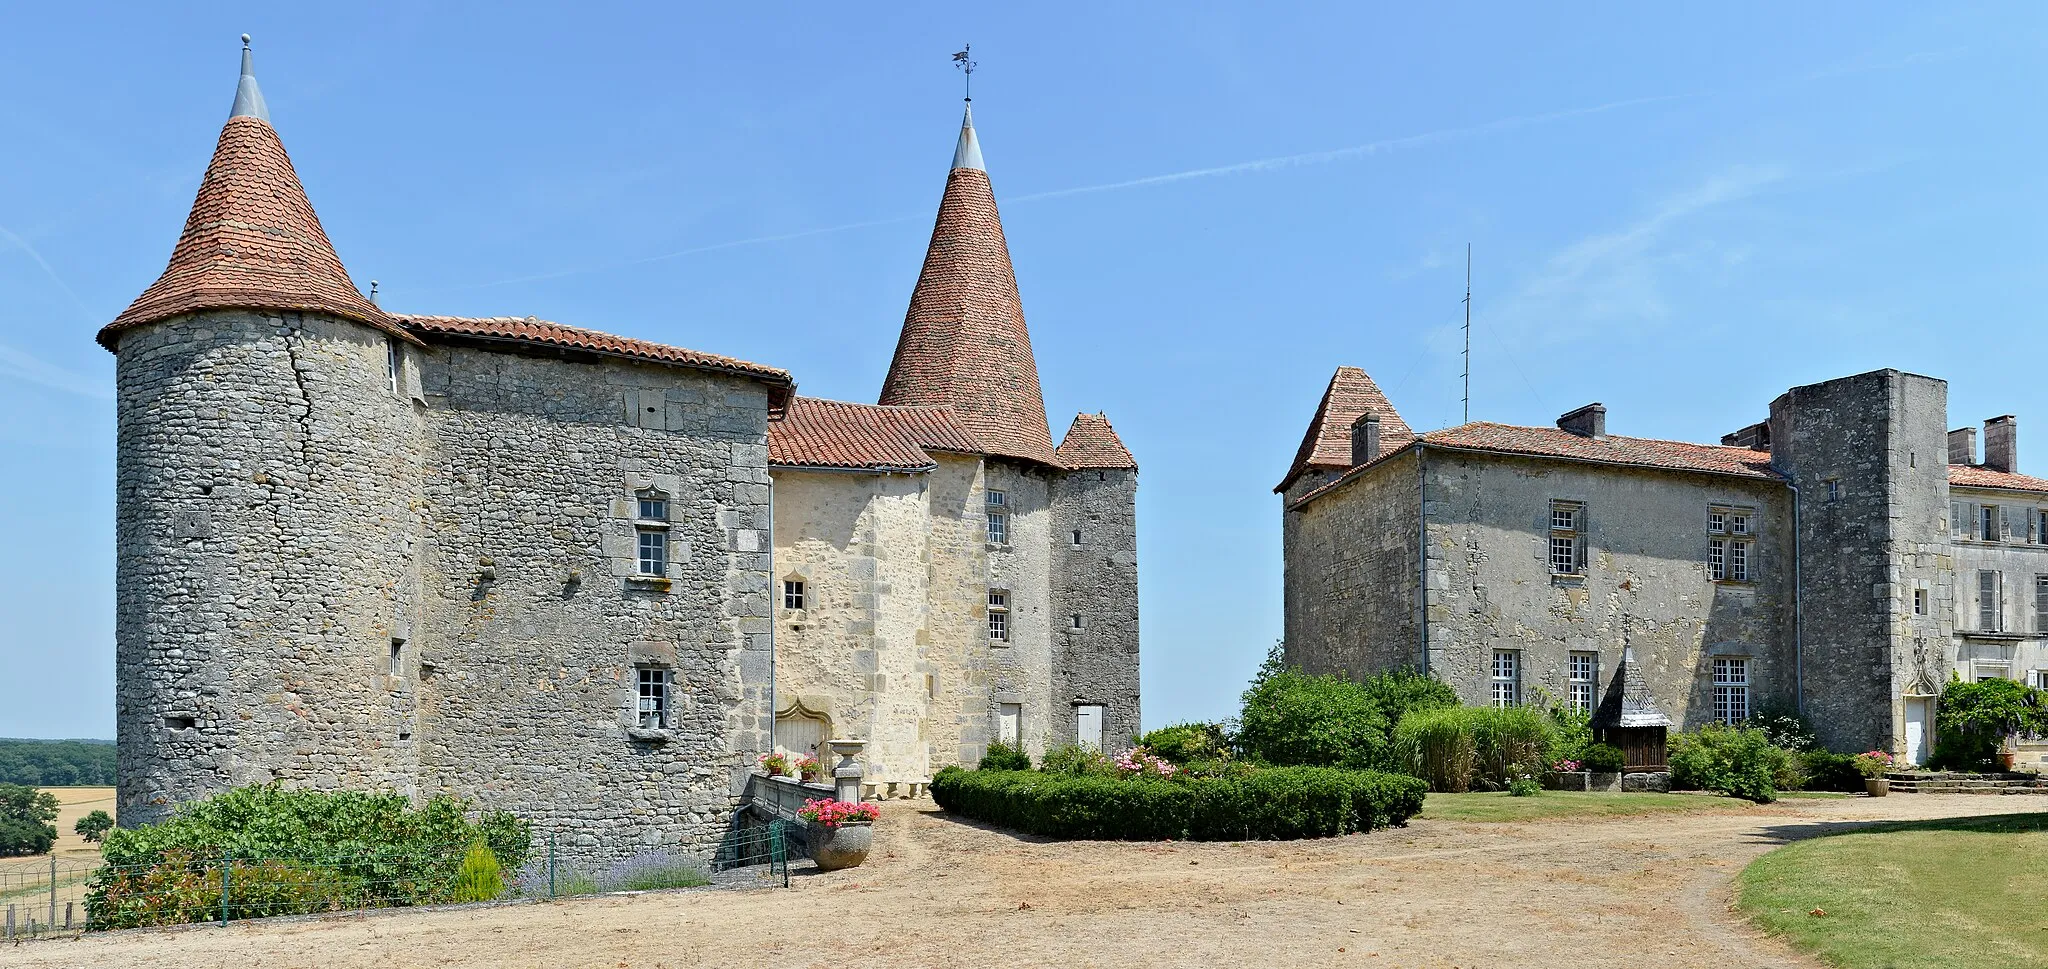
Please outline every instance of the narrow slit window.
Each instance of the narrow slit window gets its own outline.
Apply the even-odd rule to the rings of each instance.
[[[406,641],[401,638],[394,638],[390,641],[389,658],[389,675],[396,677],[403,677],[403,649]]]

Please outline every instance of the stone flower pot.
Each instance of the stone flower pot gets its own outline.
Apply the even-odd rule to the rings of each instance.
[[[1887,796],[1889,789],[1889,779],[1885,777],[1867,777],[1865,781],[1867,795],[1874,797]]]
[[[830,871],[860,866],[872,848],[873,822],[845,822],[831,827],[813,823],[808,828],[813,860],[821,871]]]

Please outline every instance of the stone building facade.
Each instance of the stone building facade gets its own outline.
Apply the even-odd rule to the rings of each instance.
[[[1029,398],[846,405],[797,397],[791,375],[773,367],[531,319],[400,315],[362,297],[335,254],[270,122],[245,50],[235,105],[166,271],[98,337],[117,357],[117,725],[122,823],[157,821],[181,802],[247,783],[456,794],[521,814],[575,855],[598,861],[657,846],[702,855],[720,838],[756,754],[778,744],[777,729],[828,723],[830,735],[871,741],[870,774],[909,781],[979,752],[1017,703],[1027,742],[1073,736],[1072,710],[1100,702],[1122,733],[1137,727],[1134,464],[1103,418],[1085,414],[1059,450],[1051,446],[1020,312],[1007,332],[1023,356],[981,362],[1006,378],[981,384]],[[916,320],[920,340],[988,335],[919,284],[932,318]],[[990,590],[1010,594],[1011,637],[991,642]],[[1036,436],[1005,436],[1002,424],[1036,405]],[[994,541],[996,493],[1015,497],[1005,541]],[[1056,616],[1087,611],[1087,636],[1055,633]],[[987,277],[932,272],[934,284],[987,284]],[[931,375],[905,372],[900,396],[925,391]],[[940,231],[933,251],[987,238]],[[1069,523],[1089,540],[1071,549],[1053,540]]]
[[[1803,711],[1832,750],[1890,749],[1919,761],[1931,750],[1935,697],[1952,673],[2041,681],[2048,658],[2048,481],[2017,474],[2015,419],[1988,420],[1985,458],[1974,456],[1974,429],[1946,432],[1946,383],[1889,369],[1791,389],[1770,404],[1769,417],[1712,445],[1612,436],[1598,403],[1562,416],[1552,428],[1476,423],[1415,435],[1363,370],[1339,368],[1282,483],[1287,658],[1311,670],[1362,675],[1399,666],[1427,670],[1449,682],[1468,703],[1558,702],[1593,709],[1608,699],[1625,649],[1662,710],[1682,729],[1771,709]]]

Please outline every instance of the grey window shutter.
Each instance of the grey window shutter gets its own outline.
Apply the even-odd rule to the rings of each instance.
[[[1582,504],[1579,508],[1579,519],[1577,523],[1579,531],[1579,539],[1576,550],[1577,556],[1577,571],[1583,575],[1587,573],[1588,551],[1590,540],[1590,524],[1589,505]]]
[[[2010,540],[2014,534],[2011,522],[2011,513],[2009,508],[2001,505],[1998,510],[1999,516],[2000,535],[2003,540]]]

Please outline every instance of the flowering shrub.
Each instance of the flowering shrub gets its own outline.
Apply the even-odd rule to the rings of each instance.
[[[1855,756],[1854,760],[1856,768],[1865,778],[1879,777],[1892,768],[1894,761],[1893,755],[1884,751],[1872,750]]]
[[[815,780],[821,774],[817,759],[811,755],[798,756],[791,765],[802,780],[807,781]]]
[[[1582,767],[1581,763],[1577,760],[1565,759],[1560,759],[1553,763],[1551,769],[1556,772],[1563,773],[1572,773],[1580,771]]]
[[[1137,776],[1152,775],[1164,778],[1172,777],[1179,771],[1178,767],[1170,761],[1154,755],[1140,747],[1120,757],[1116,762],[1117,769],[1121,774]]]
[[[798,813],[799,817],[827,828],[833,828],[845,823],[866,823],[876,821],[879,816],[879,806],[874,804],[820,799],[810,799]]]
[[[789,770],[789,760],[787,755],[779,750],[759,755],[757,761],[762,769],[770,776],[782,776],[787,774]]]

